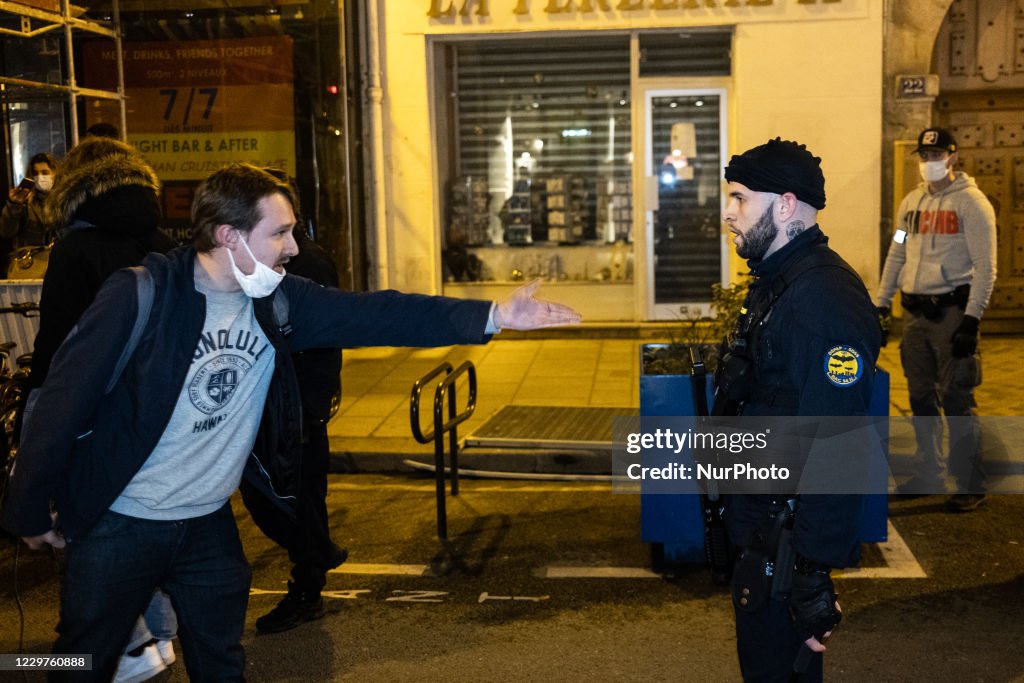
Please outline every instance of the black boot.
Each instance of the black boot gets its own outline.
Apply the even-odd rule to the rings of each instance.
[[[325,614],[323,601],[319,593],[305,593],[296,589],[294,584],[289,581],[289,592],[271,611],[256,620],[256,630],[258,634],[266,634],[286,631],[294,628],[304,623],[322,618]]]

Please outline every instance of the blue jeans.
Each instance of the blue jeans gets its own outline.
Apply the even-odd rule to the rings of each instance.
[[[137,619],[146,609],[157,587],[169,595],[179,622],[179,636],[187,672],[191,681],[244,681],[244,654],[241,642],[251,576],[250,567],[245,557],[229,503],[218,511],[201,517],[177,521],[144,520],[107,511],[87,534],[70,540],[66,550],[67,566],[62,588],[60,620],[54,654],[93,654],[92,672],[54,672],[53,680],[110,681]]]
[[[168,641],[176,637],[178,628],[176,616],[169,598],[163,591],[157,590],[154,594],[144,614],[137,619],[129,644],[123,649],[126,653],[145,645],[154,639]]]

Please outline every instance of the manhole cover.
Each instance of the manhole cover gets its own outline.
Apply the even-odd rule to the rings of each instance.
[[[612,442],[612,421],[614,417],[632,416],[639,414],[635,408],[614,407],[570,407],[509,405],[504,407],[489,418],[485,424],[466,437],[465,446],[470,447],[561,448],[566,449],[610,450]]]

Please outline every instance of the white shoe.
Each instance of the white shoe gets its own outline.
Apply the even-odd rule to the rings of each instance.
[[[176,657],[172,640],[158,640],[155,645],[160,657],[165,665],[169,668],[176,661]]]
[[[150,645],[145,647],[138,656],[122,655],[112,683],[139,683],[149,679],[166,669],[167,665],[161,657],[156,645]]]

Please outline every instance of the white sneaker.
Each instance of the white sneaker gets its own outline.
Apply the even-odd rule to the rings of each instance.
[[[155,644],[157,650],[164,664],[169,668],[176,661],[176,657],[172,640],[158,640]]]
[[[149,679],[166,669],[167,665],[161,657],[156,645],[149,645],[137,656],[124,655],[120,658],[114,678],[112,683],[139,683]]]

